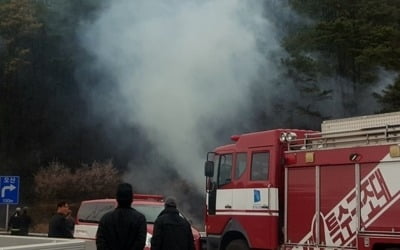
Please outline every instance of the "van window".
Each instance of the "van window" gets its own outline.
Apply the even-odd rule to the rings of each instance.
[[[246,169],[247,155],[246,153],[238,153],[236,156],[236,162],[235,175],[235,179],[237,179],[241,177],[245,170]]]
[[[251,176],[251,180],[268,180],[269,176],[269,152],[256,152],[252,154]]]
[[[78,211],[77,218],[78,216],[78,222],[97,223],[98,223],[103,215],[108,212],[113,210],[115,208],[116,204],[116,203],[111,201],[109,202],[98,202],[82,203]]]
[[[103,215],[108,212],[114,210],[117,204],[111,201],[109,202],[97,202],[83,203],[79,209],[77,214],[78,222],[94,223],[98,223]],[[154,223],[156,218],[161,212],[164,208],[163,202],[159,205],[137,204],[132,204],[132,207],[142,213],[146,218],[147,223]]]
[[[164,208],[164,206],[156,205],[133,205],[132,207],[136,209],[138,211],[145,215],[147,223],[154,223],[156,219],[161,212]]]

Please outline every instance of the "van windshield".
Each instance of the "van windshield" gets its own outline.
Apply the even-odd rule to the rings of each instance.
[[[98,223],[103,215],[108,212],[114,209],[115,207],[115,203],[113,202],[101,202],[95,203],[97,202],[92,202],[90,203],[83,203],[79,209],[77,217],[79,222]]]
[[[79,222],[98,223],[103,215],[108,212],[114,210],[116,203],[112,202],[98,202],[86,203],[82,204],[78,212],[77,218]],[[151,205],[133,204],[132,206],[138,211],[142,213],[146,218],[147,223],[154,223],[157,217],[165,207],[161,204],[162,205]]]
[[[138,205],[136,204],[132,206],[138,211],[145,215],[147,223],[154,223],[156,219],[161,212],[164,208],[164,206],[156,205]]]

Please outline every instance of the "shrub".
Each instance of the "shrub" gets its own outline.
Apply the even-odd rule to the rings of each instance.
[[[34,176],[35,188],[35,192],[37,196],[37,201],[40,200],[44,202],[65,200],[69,202],[78,201],[85,199],[114,197],[116,187],[120,181],[119,171],[114,167],[111,161],[103,162],[105,163],[94,162],[90,165],[85,165],[73,172],[71,169],[58,162],[54,161],[55,162],[50,162],[49,166],[41,168]]]

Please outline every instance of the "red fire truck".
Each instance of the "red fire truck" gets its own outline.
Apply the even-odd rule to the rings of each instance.
[[[233,144],[218,147],[207,155],[205,174],[207,178],[207,208],[205,224],[208,250],[287,249],[372,249],[376,250],[391,249],[400,249],[400,112],[324,121],[321,126],[321,132],[316,131],[292,129],[279,129],[232,136]]]

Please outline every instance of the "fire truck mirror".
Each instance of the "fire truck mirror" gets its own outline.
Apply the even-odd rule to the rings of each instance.
[[[212,161],[206,161],[205,166],[205,176],[208,177],[213,177],[214,175],[214,162]]]

